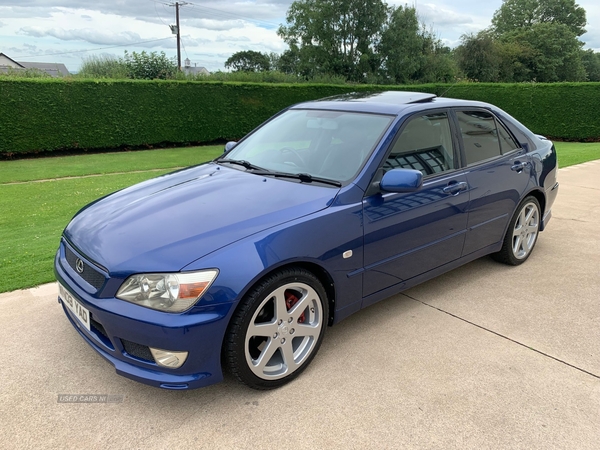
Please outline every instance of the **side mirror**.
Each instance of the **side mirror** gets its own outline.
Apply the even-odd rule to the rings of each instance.
[[[232,149],[237,145],[237,142],[235,141],[230,141],[228,142],[227,142],[224,148],[224,153],[226,153]]]
[[[410,169],[392,169],[385,173],[380,183],[380,187],[383,191],[392,192],[413,192],[418,190],[422,185],[423,178],[421,171]]]

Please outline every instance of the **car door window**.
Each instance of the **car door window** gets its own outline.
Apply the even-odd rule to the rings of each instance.
[[[491,113],[484,111],[457,111],[457,117],[461,132],[466,160],[467,165],[473,164],[500,156],[501,150],[495,120]]]
[[[420,170],[426,176],[435,174],[454,169],[454,152],[448,114],[444,112],[422,115],[411,118],[398,137],[383,167],[385,171],[397,168],[404,168]]]
[[[516,149],[520,148],[520,146],[514,139],[505,127],[497,120],[497,125],[498,133],[500,140],[501,150],[502,154],[508,153]]]

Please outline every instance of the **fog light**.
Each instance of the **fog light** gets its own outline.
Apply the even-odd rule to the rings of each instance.
[[[156,363],[160,366],[171,368],[175,369],[181,367],[186,360],[189,352],[185,352],[167,351],[166,350],[151,348],[150,346],[150,350],[154,358]]]

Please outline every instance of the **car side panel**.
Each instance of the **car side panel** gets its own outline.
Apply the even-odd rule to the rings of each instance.
[[[468,230],[462,255],[466,255],[502,240],[507,226],[517,206],[526,193],[533,185],[531,179],[532,173],[529,154],[528,156],[523,149],[481,164],[471,168],[467,173],[470,195],[470,199],[468,219]],[[521,171],[516,171],[511,168],[519,163],[527,163]]]
[[[425,182],[424,186],[416,192],[396,194],[387,193],[374,195],[366,198],[364,202],[365,222],[365,269],[363,295],[368,296],[376,292],[407,280],[456,259],[460,257],[465,237],[467,218],[466,210],[469,198],[466,188],[466,178],[463,172],[451,172]],[[446,191],[448,187],[461,184],[465,186],[465,190]]]

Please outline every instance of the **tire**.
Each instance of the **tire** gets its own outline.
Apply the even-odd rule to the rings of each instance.
[[[315,356],[323,340],[328,318],[328,302],[324,288],[317,278],[309,271],[298,268],[287,268],[279,271],[269,276],[248,292],[232,318],[225,340],[224,351],[224,362],[234,376],[249,387],[256,389],[266,390],[279,387],[295,379],[310,363]]]
[[[498,261],[512,266],[520,265],[528,259],[532,252],[538,237],[541,220],[541,209],[538,200],[532,196],[527,196],[519,205],[510,223],[505,236],[501,250],[491,256]]]

